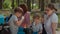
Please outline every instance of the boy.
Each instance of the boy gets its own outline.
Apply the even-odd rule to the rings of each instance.
[[[22,22],[22,20],[18,20],[18,17],[21,17],[23,13],[23,12],[22,8],[18,8],[20,7],[14,9],[14,13],[10,19],[9,21],[11,33],[13,34],[17,34],[18,30],[18,26],[20,26]]]
[[[36,15],[33,16],[33,18],[32,27],[31,25],[33,32],[33,34],[41,34],[42,32],[42,24],[40,22],[40,16],[36,14]]]

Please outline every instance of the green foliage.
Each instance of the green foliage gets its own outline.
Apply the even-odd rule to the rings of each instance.
[[[11,9],[11,2],[12,4],[11,0],[5,0],[3,3],[3,8],[6,9]]]
[[[20,4],[25,2],[24,1],[24,0],[19,0]]]
[[[3,3],[3,9],[12,9],[12,0],[5,0]],[[18,7],[16,6],[18,5],[16,0],[14,0],[14,7]]]
[[[14,7],[17,7],[18,3],[17,5],[16,0],[14,0]]]

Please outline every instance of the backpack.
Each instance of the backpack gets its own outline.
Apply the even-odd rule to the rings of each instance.
[[[24,28],[24,30],[22,30],[26,33],[24,34],[33,34],[32,26],[33,22],[32,22],[29,28]]]
[[[11,13],[9,17],[8,15],[5,19],[5,22],[8,22],[12,16],[12,15]]]
[[[8,15],[5,19],[5,23],[6,22],[3,26],[4,27],[2,31],[4,31],[1,33],[6,34],[11,34],[10,27],[9,29],[9,23],[8,22],[12,16],[12,15],[11,13],[9,17]],[[8,27],[6,27],[7,25]]]
[[[32,34],[33,32],[31,28],[24,28],[24,30],[25,34]]]

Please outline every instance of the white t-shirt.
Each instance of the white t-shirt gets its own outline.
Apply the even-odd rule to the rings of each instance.
[[[18,26],[16,25],[16,21],[18,21],[18,18],[14,15],[13,14],[9,21],[11,33],[13,34],[17,34],[18,30]]]
[[[44,16],[45,21],[44,22],[44,26],[46,30],[47,34],[52,34],[52,29],[51,24],[54,23],[58,24],[58,16],[54,13],[49,17],[49,19],[47,15]],[[48,19],[47,20],[47,18],[48,18]],[[57,25],[56,24],[56,26],[57,26]]]
[[[42,24],[40,23],[37,24],[34,21],[32,25],[32,30],[33,30],[33,32],[37,32],[42,30]],[[35,25],[36,24],[36,25]]]

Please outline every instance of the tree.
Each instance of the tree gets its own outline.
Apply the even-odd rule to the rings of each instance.
[[[51,3],[55,3],[55,0],[51,0]]]
[[[25,4],[27,0],[23,0],[24,2]]]
[[[44,0],[41,0],[41,11],[44,11]]]
[[[2,9],[2,0],[0,0],[0,9]]]
[[[39,10],[40,8],[40,3],[41,5],[40,0],[39,1]]]
[[[11,0],[4,0],[3,3],[3,9],[11,9]]]
[[[19,6],[19,0],[16,0],[17,5]]]
[[[33,3],[34,5],[34,0],[32,0],[32,10],[34,8]]]
[[[27,0],[27,5],[30,12],[31,10],[31,0]]]
[[[14,0],[12,0],[12,9],[14,9]]]

